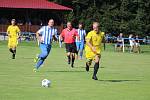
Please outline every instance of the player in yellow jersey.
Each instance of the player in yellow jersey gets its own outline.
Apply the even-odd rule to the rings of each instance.
[[[16,25],[14,24],[16,24],[16,20],[14,19],[11,20],[11,25],[9,25],[7,29],[8,41],[8,46],[9,50],[12,54],[12,59],[15,59],[16,52],[16,48],[18,43],[18,39],[20,35],[20,30],[18,26]]]
[[[102,49],[101,48],[102,42],[104,38],[104,32],[101,32],[99,29],[99,24],[98,22],[94,22],[93,25],[93,30],[88,33],[86,37],[86,42],[85,51],[85,55],[87,60],[86,65],[86,71],[89,71],[89,67],[91,64],[93,60],[95,62],[93,75],[92,78],[92,79],[97,80],[98,80],[97,76],[96,75],[98,71],[99,67],[100,57],[101,59],[101,53]]]

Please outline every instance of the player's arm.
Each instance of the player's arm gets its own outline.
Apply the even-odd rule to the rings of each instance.
[[[8,27],[7,30],[6,34],[7,34],[9,38],[10,36],[10,27]]]
[[[21,35],[21,32],[18,26],[17,25],[17,29],[18,39]]]
[[[36,37],[39,42],[42,43],[43,42],[40,35],[38,34],[40,34],[37,30],[36,35]]]
[[[76,37],[78,41],[80,39],[79,35],[77,31],[75,31],[75,39]]]
[[[53,35],[54,42],[55,41],[57,41],[58,40],[57,35],[58,34],[57,29],[56,29]]]
[[[39,42],[42,43],[43,41],[40,35],[42,35],[43,31],[44,28],[42,27],[41,29],[36,32],[36,37]]]
[[[60,35],[60,40],[63,41],[64,35],[65,34],[64,31],[63,29]]]

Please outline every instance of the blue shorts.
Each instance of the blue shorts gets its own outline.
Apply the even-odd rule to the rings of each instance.
[[[76,42],[77,51],[79,51],[79,50],[83,51],[84,47],[84,41],[80,42]]]
[[[121,43],[117,43],[116,46],[118,47],[122,47],[124,45]]]

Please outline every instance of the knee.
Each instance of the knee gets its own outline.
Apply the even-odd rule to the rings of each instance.
[[[46,58],[48,55],[48,53],[46,52],[44,53],[42,53],[42,58],[45,59],[46,59]]]

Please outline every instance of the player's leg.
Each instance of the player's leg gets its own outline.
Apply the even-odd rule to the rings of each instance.
[[[79,48],[80,46],[80,42],[76,42],[76,50],[77,48],[76,56],[77,54],[76,58],[78,59]]]
[[[71,44],[70,48],[71,47],[70,49],[72,50],[70,50],[71,54],[71,59],[72,63],[71,61],[71,67],[74,67],[75,56],[75,52],[76,54],[77,52],[76,44],[75,43]]]
[[[72,69],[74,66],[75,57],[75,53],[71,53],[71,61],[72,59],[71,64]]]
[[[12,59],[15,59],[16,53],[16,47],[13,47],[12,50],[13,52]]]
[[[14,50],[15,46],[14,39],[9,39],[8,42],[8,46],[9,50],[12,54],[12,59],[15,59],[15,48]]]
[[[86,48],[85,49],[85,56],[87,60],[86,63],[86,70],[88,73],[89,69],[89,68],[92,63],[92,61],[95,55],[94,53]]]
[[[71,55],[70,48],[70,44],[66,43],[65,45],[67,58],[68,58],[68,64],[70,64],[71,60]]]
[[[88,72],[89,71],[89,67],[90,67],[92,63],[92,59],[87,59],[86,64],[86,71]]]
[[[41,54],[39,55],[39,59],[36,65],[36,69],[40,69],[39,68],[43,63],[44,61],[47,57],[51,49],[51,46],[48,46],[44,44],[40,44]]]
[[[141,53],[141,50],[139,42],[138,45],[138,53]]]
[[[98,80],[97,75],[97,74],[99,67],[100,55],[96,55],[95,58],[95,62],[93,75],[92,79],[97,80]]]
[[[80,59],[82,59],[83,55],[84,43],[85,42],[81,42],[80,47],[80,51],[79,49],[80,55]]]

